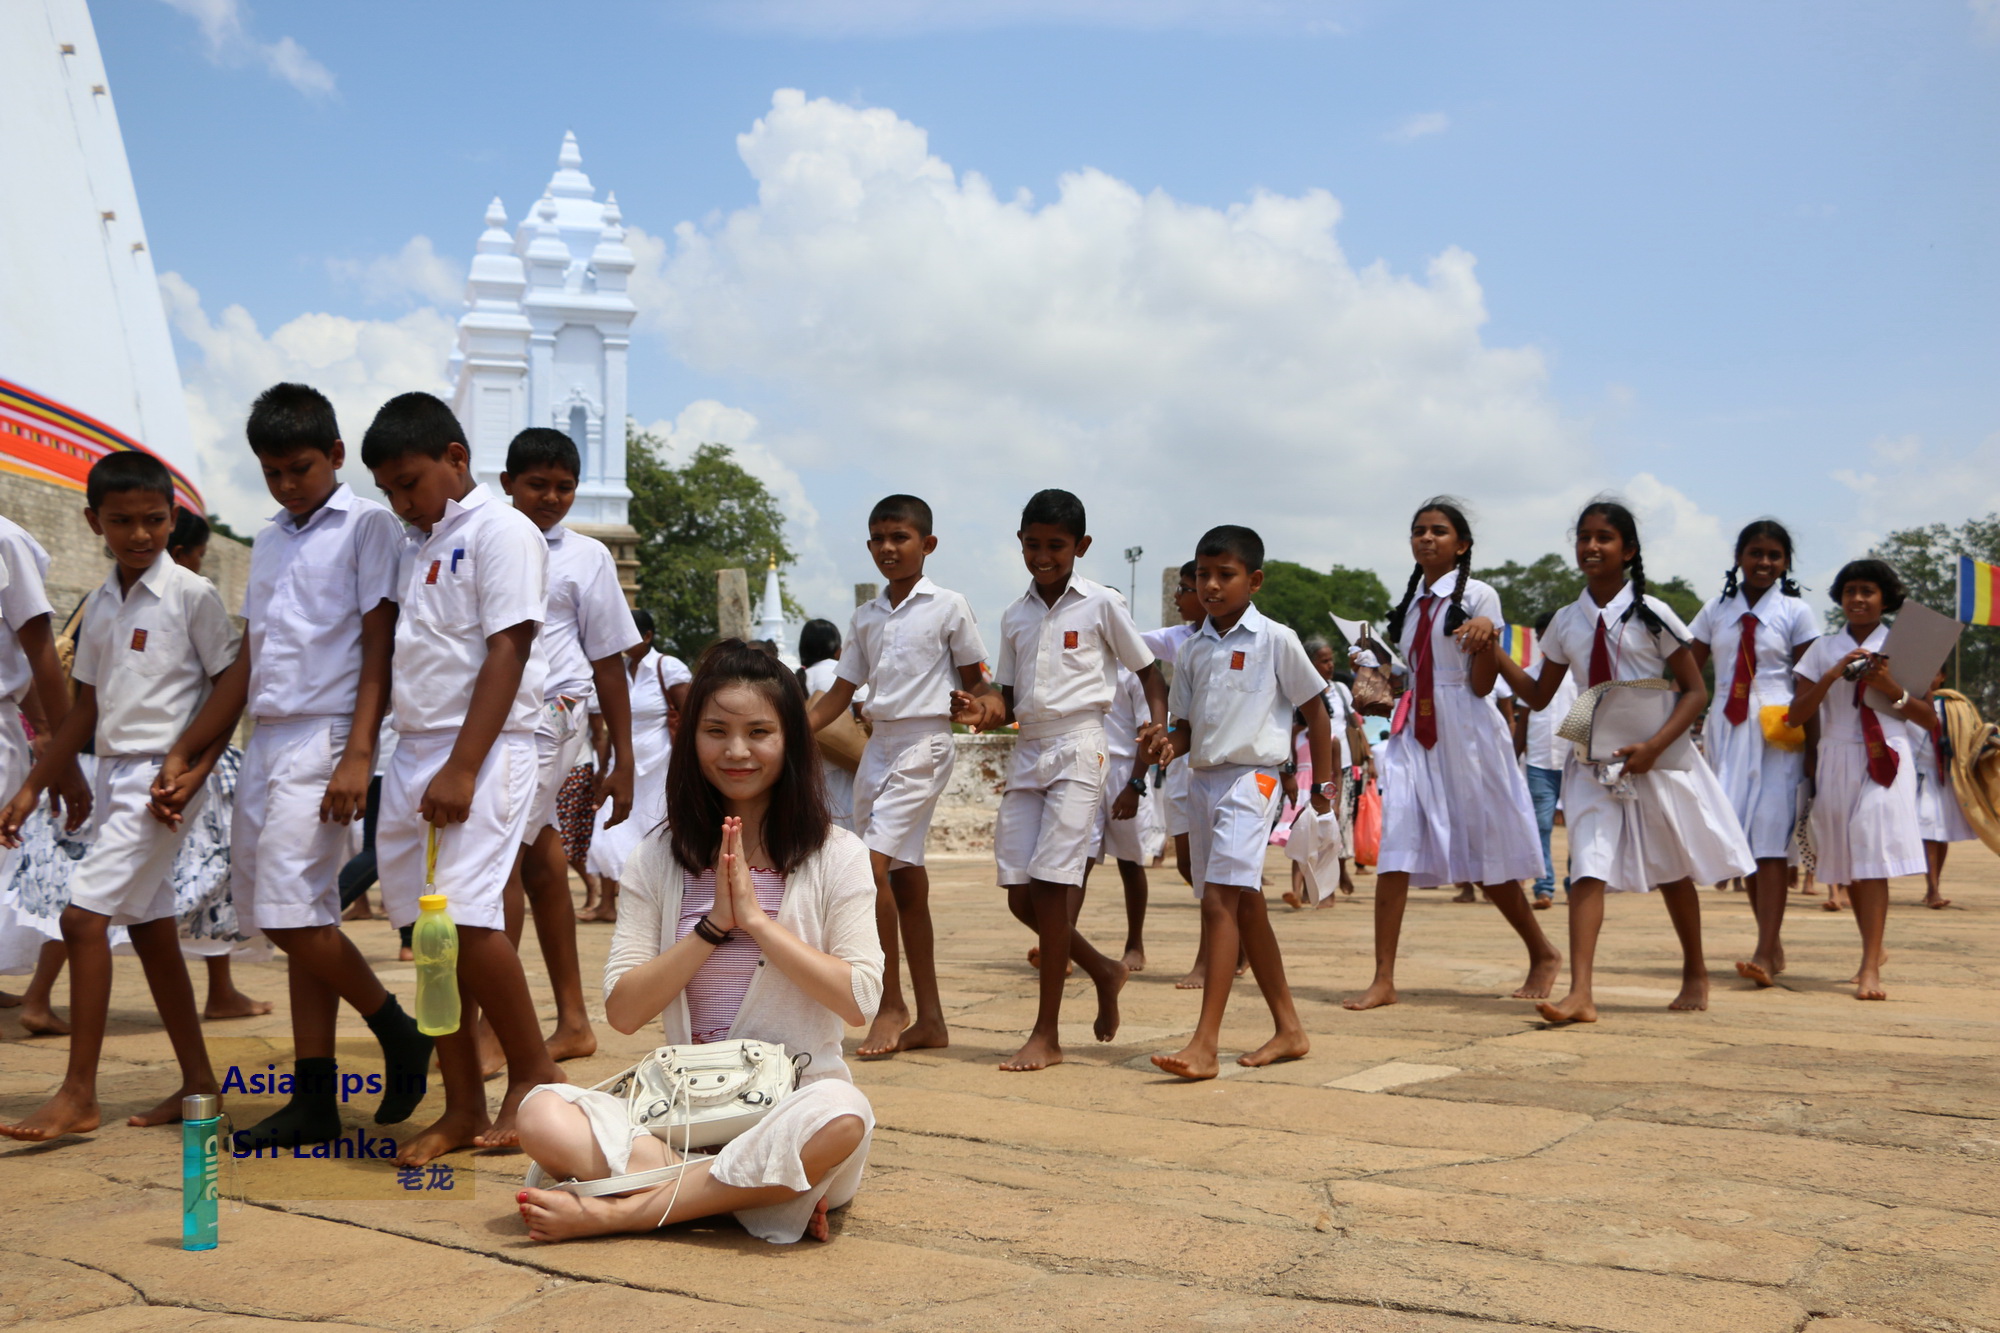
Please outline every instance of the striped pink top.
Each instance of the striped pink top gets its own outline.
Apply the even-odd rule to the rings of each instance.
[[[703,964],[685,988],[692,1039],[698,1044],[726,1039],[762,959],[761,947],[745,932],[737,929]],[[715,905],[716,872],[711,868],[698,877],[686,873],[675,942],[692,933],[694,923]],[[768,915],[776,917],[784,894],[784,876],[780,871],[752,867],[751,876],[757,901]]]

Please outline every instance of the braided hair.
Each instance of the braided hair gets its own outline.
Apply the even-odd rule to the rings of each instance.
[[[1802,590],[1790,571],[1795,552],[1792,539],[1787,529],[1776,519],[1763,518],[1746,525],[1739,534],[1735,547],[1735,560],[1727,571],[1723,592],[1724,602],[1736,595],[1740,588],[1739,575],[1742,553],[1751,541],[1760,538],[1775,542],[1783,549],[1786,559],[1786,569],[1780,580],[1780,590],[1785,596],[1800,597]]]
[[[1457,574],[1443,626],[1447,637],[1462,626],[1468,617],[1462,606],[1465,589],[1472,572],[1473,533],[1460,503],[1449,496],[1438,496],[1424,502],[1411,518],[1412,527],[1427,512],[1441,513],[1451,524],[1456,534],[1466,545],[1453,563]],[[1413,569],[1400,602],[1388,617],[1387,625],[1390,643],[1399,644],[1409,608],[1414,601],[1423,579],[1423,567],[1418,563]]]
[[[1636,615],[1651,633],[1657,636],[1664,634],[1679,643],[1683,642],[1646,601],[1646,579],[1636,519],[1628,507],[1615,499],[1600,498],[1587,505],[1579,515],[1578,524],[1590,517],[1600,517],[1621,536],[1630,553],[1625,569],[1632,588],[1632,601],[1620,618],[1621,626]]]

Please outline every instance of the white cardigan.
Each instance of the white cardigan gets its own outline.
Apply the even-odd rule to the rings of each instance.
[[[866,1022],[873,1020],[880,1003],[884,960],[875,919],[876,893],[866,847],[857,836],[835,825],[822,848],[786,879],[777,921],[810,946],[850,964],[852,995]],[[604,973],[606,998],[627,971],[658,956],[674,944],[685,881],[683,868],[675,861],[666,829],[649,834],[630,858],[621,881],[617,919]],[[791,1054],[811,1054],[801,1082],[829,1076],[853,1081],[840,1053],[844,1030],[841,1019],[765,960],[760,962],[728,1036],[783,1044]],[[678,995],[660,1016],[667,1044],[686,1044],[692,1041],[685,993]]]

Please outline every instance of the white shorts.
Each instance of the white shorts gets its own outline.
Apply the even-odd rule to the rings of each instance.
[[[1261,890],[1266,851],[1274,815],[1283,796],[1275,769],[1238,765],[1223,765],[1191,771],[1189,783],[1189,843],[1192,880],[1197,893],[1210,884]]]
[[[948,723],[937,719],[922,718],[876,723],[857,768],[853,790],[853,823],[869,850],[889,856],[892,868],[924,865],[925,842],[936,806],[950,779],[955,762],[955,747]]]
[[[456,926],[504,929],[504,890],[517,856],[537,777],[534,736],[526,732],[506,732],[496,739],[475,779],[469,820],[439,830],[435,891],[447,895],[449,912]],[[449,756],[458,734],[454,731],[403,735],[384,775],[376,837],[378,869],[384,905],[392,922],[399,927],[415,922],[419,896],[425,893],[426,825],[418,811],[427,786]]]
[[[1051,736],[1017,740],[996,822],[994,841],[999,885],[1025,885],[1032,880],[1061,885],[1080,885],[1092,853],[1107,761],[1105,736],[1101,726],[1093,725]]]
[[[352,721],[346,718],[323,717],[260,722],[250,738],[238,779],[231,828],[230,891],[240,923],[262,930],[335,925],[340,915],[338,875],[348,856],[350,827],[320,820],[320,808],[331,774],[345,746]]]
[[[98,759],[93,782],[92,842],[71,876],[71,905],[109,917],[112,926],[127,926],[175,917],[175,897],[171,876],[175,857],[207,794],[205,784],[183,809],[181,824],[170,829],[147,813],[151,786],[159,771],[162,755],[139,755]]]
[[[544,827],[558,827],[558,800],[560,791],[570,772],[579,763],[588,738],[587,711],[583,702],[572,700],[568,704],[551,700],[542,708],[540,726],[535,734],[537,781],[522,839],[524,843],[533,844]]]
[[[1190,828],[1188,801],[1190,764],[1184,755],[1174,760],[1164,771],[1164,782],[1161,792],[1164,807],[1163,814],[1165,835],[1170,839],[1187,834]]]
[[[1133,819],[1121,820],[1113,818],[1113,807],[1122,794],[1129,789],[1129,777],[1113,783],[1108,772],[1097,811],[1091,851],[1092,860],[1130,861],[1143,864],[1149,859],[1143,846],[1148,804],[1152,793],[1139,797],[1138,810]],[[1112,759],[1113,770],[1129,775],[1129,763],[1120,759]]]

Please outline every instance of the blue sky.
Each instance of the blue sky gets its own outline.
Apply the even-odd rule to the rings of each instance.
[[[1863,3],[1480,4],[779,0],[731,4],[304,4],[121,0],[94,10],[157,263],[183,281],[181,363],[217,449],[232,449],[254,372],[278,354],[325,361],[341,344],[300,349],[322,315],[415,344],[439,338],[488,198],[499,193],[516,221],[548,177],[563,130],[576,131],[594,182],[617,191],[627,224],[662,238],[655,292],[673,315],[644,319],[634,352],[633,415],[741,445],[797,510],[807,605],[843,620],[840,587],[869,574],[853,538],[870,499],[901,482],[924,485],[948,523],[939,567],[990,621],[1021,580],[1005,549],[1014,506],[1040,484],[1071,484],[1091,505],[1102,550],[1144,543],[1149,570],[1175,559],[1209,521],[1251,522],[1285,558],[1372,565],[1400,584],[1405,513],[1427,492],[1463,488],[1478,507],[1484,559],[1559,549],[1578,493],[1630,490],[1648,519],[1649,569],[1718,579],[1736,525],[1768,511],[1794,524],[1809,584],[1887,528],[2000,508],[2000,79],[2000,5],[1949,0]],[[771,183],[824,151],[867,203],[855,224],[829,190],[780,201]],[[400,389],[420,358],[381,351],[339,401],[356,438],[367,392]],[[1301,205],[1248,224],[1256,244],[1226,260],[1207,252],[1261,195]],[[1045,353],[1075,335],[1084,385],[1066,384]],[[1274,246],[1293,291],[1247,293]],[[911,349],[913,327],[948,329],[963,356]],[[1157,370],[1153,351],[1193,327],[1210,335]],[[1085,235],[1105,283],[1062,255],[1069,235]],[[915,279],[872,226],[928,258]],[[798,331],[833,314],[838,353]],[[992,186],[992,210],[963,196],[973,172]],[[903,145],[886,168],[869,155],[883,134]],[[1314,300],[1345,339],[1317,342]],[[1017,290],[1038,298],[1017,319],[998,311]],[[1091,572],[1123,585],[1123,565],[1099,555]],[[948,166],[944,187],[925,179],[923,154]],[[225,517],[261,512],[230,491]]]

